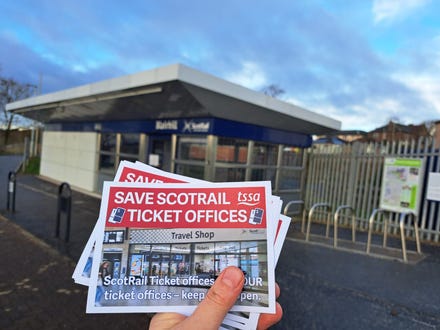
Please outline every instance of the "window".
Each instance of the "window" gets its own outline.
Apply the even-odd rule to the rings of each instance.
[[[139,141],[140,135],[135,133],[125,133],[120,135],[119,158],[119,162],[123,160],[125,160],[134,162],[138,160],[139,158]]]
[[[189,164],[177,164],[175,168],[175,172],[182,175],[186,176],[203,180],[204,178],[204,166],[201,166]]]
[[[139,152],[139,134],[135,133],[123,133],[125,134],[121,134],[121,136],[120,151],[119,149],[120,154],[125,154],[134,156],[138,156]]]
[[[265,144],[261,143],[255,143],[254,147],[252,151],[252,164],[255,165],[277,165],[278,145]]]
[[[191,177],[200,179],[204,179],[205,169],[205,160],[207,145],[207,141],[206,137],[186,137],[178,137],[177,144],[177,153],[175,161],[175,173]]]
[[[177,159],[182,160],[189,160],[204,161],[206,153],[206,138],[190,137],[180,137],[178,141],[177,152]]]
[[[303,158],[303,151],[301,148],[295,147],[284,147],[282,153],[282,166],[302,166]]]
[[[272,186],[274,186],[275,182],[276,168],[258,168],[256,169],[252,169],[251,174],[251,181],[261,181],[268,180],[272,182]]]
[[[119,243],[123,243],[124,241],[124,237],[125,233],[124,230],[116,230],[114,231],[105,231],[104,236],[103,242],[104,244]]]
[[[101,171],[113,173],[115,169],[116,159],[116,155],[117,137],[115,133],[102,133],[101,136],[100,151],[99,164],[99,168]]]
[[[175,244],[171,245],[171,251],[170,272],[170,276],[174,276],[190,275],[190,264],[191,264],[190,260],[191,244]]]
[[[302,173],[300,169],[286,169],[288,168],[280,170],[279,186],[279,190],[300,189]]]
[[[242,164],[246,164],[247,160],[247,154],[248,144],[247,140],[242,140],[227,138],[218,138],[217,148],[216,161],[219,162],[235,163]]]
[[[100,158],[99,169],[106,172],[113,172],[115,168],[116,159],[115,161],[115,155],[113,155],[101,153],[100,156]]]
[[[99,161],[99,170],[108,174],[114,174],[117,165],[121,160],[138,161],[140,147],[139,146],[140,135],[136,133],[101,133],[101,139]]]
[[[239,252],[240,248],[240,243],[238,242],[218,242],[220,243],[216,243],[215,250],[216,253],[224,252],[228,252],[235,253]]]
[[[195,275],[201,278],[214,278],[220,274],[222,270],[229,266],[234,266],[239,267],[245,272],[246,276],[251,278],[266,277],[265,268],[267,265],[267,241],[223,241],[219,242],[182,243],[174,244],[136,244],[130,245],[127,271],[133,276],[184,277]],[[257,286],[250,284],[246,289],[253,290],[257,290],[261,289],[261,285]],[[267,286],[267,282],[263,282],[262,286]]]
[[[217,144],[216,154],[215,173],[214,180],[218,182],[244,181],[246,178],[247,154],[248,150],[248,141],[244,140],[229,138],[225,138],[219,137]]]
[[[101,136],[101,144],[100,146],[101,152],[107,152],[114,153],[116,150],[116,134],[114,133],[102,133]]]
[[[200,243],[195,245],[194,250],[194,261],[193,266],[192,273],[199,276],[214,276],[214,266],[215,268],[214,259],[214,243]]]
[[[241,181],[245,181],[246,168],[224,167],[216,167],[215,172],[215,181],[218,182],[228,182]]]

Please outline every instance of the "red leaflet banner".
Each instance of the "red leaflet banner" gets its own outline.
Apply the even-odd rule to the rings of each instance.
[[[131,167],[125,166],[120,173],[119,180],[117,181],[124,182],[149,183],[183,183],[186,181],[183,181],[153,173],[146,173],[145,171],[139,170]]]
[[[211,187],[185,186],[181,184],[170,187],[160,186],[133,186],[114,183],[108,189],[108,203],[106,213],[106,227],[153,228],[253,228],[257,229],[266,228],[267,220],[267,187],[263,185],[235,187],[215,186]]]

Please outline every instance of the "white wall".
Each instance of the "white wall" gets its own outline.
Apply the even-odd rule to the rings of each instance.
[[[60,181],[67,182],[71,185],[90,191],[95,191],[97,173],[98,151],[98,134],[94,132],[50,132],[44,131],[43,136],[41,161],[40,170],[41,175]]]

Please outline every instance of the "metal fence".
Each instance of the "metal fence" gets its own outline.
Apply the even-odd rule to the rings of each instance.
[[[307,152],[306,179],[304,194],[304,205],[306,210],[310,209],[315,203],[327,203],[331,205],[331,211],[334,212],[340,205],[348,205],[354,209],[358,230],[368,230],[368,221],[374,209],[379,208],[380,193],[382,181],[383,164],[385,157],[419,158],[424,159],[424,177],[418,221],[421,237],[423,241],[439,242],[440,234],[439,203],[426,199],[427,178],[430,172],[440,172],[439,150],[435,150],[432,140],[427,138],[416,141],[409,141],[374,143],[357,143],[339,146],[331,145],[312,148]],[[391,223],[390,232],[395,235],[398,231],[399,214],[390,212],[383,215]],[[406,236],[411,237],[415,235],[409,222],[405,225],[406,231]],[[341,223],[347,225],[351,224],[351,216],[341,216]],[[375,221],[374,230],[379,232],[383,230],[382,221]],[[325,221],[327,215],[322,212],[317,215],[317,221]]]

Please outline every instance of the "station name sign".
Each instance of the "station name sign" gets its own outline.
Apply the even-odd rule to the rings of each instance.
[[[212,125],[209,119],[172,119],[168,120],[155,120],[155,130],[158,131],[172,133],[185,133],[189,134],[200,133],[210,133]]]

